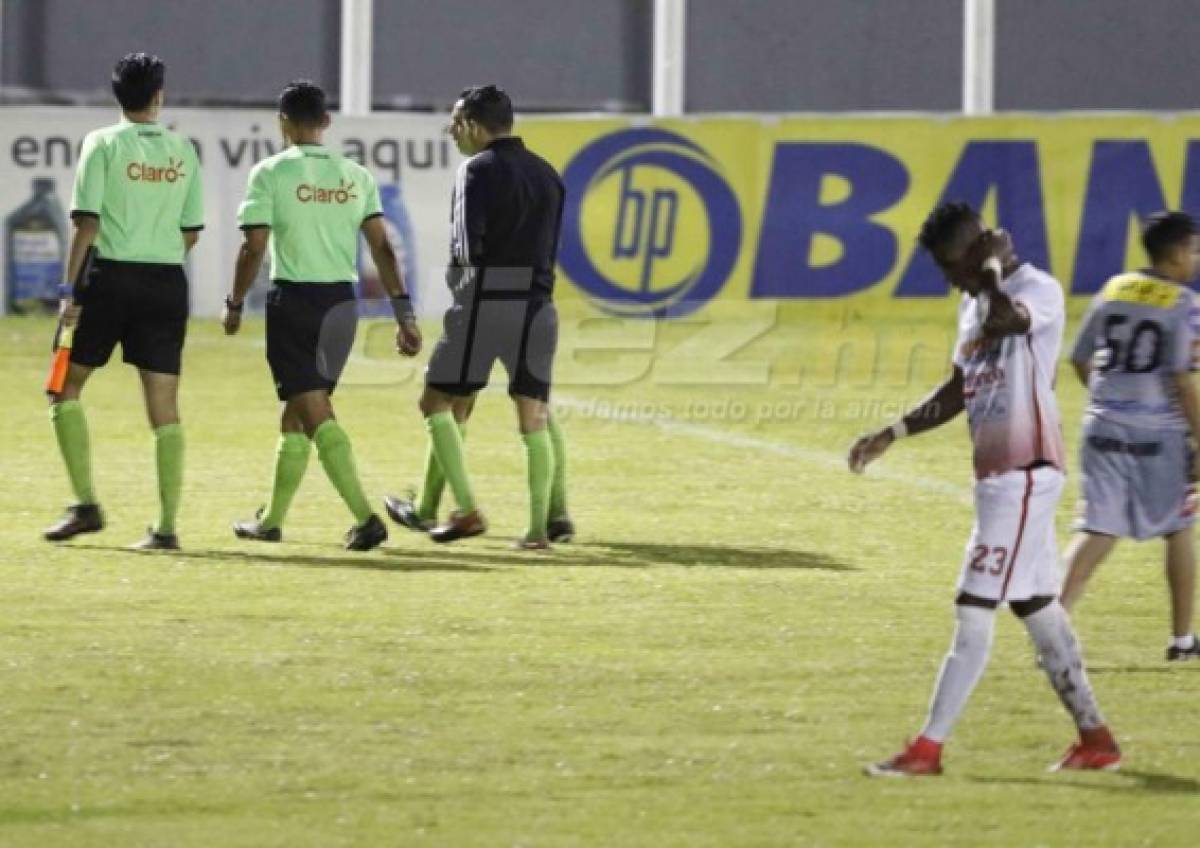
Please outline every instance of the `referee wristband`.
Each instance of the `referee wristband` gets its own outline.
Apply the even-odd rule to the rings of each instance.
[[[908,435],[908,429],[903,418],[900,418],[892,424],[889,428],[894,440],[898,440]]]
[[[226,296],[224,303],[226,308],[230,311],[235,312],[241,312],[244,307],[244,302],[241,304],[235,304],[230,296]]]
[[[415,314],[412,305],[410,296],[406,294],[390,298],[390,303],[397,322],[415,321]]]

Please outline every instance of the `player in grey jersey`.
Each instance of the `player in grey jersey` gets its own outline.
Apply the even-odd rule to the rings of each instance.
[[[1141,237],[1153,267],[1113,277],[1098,293],[1084,319],[1071,358],[1079,378],[1090,390],[1083,423],[1081,454],[1081,501],[1075,536],[1067,552],[1068,570],[1060,600],[1069,611],[1082,595],[1087,580],[1121,538],[1166,538],[1166,575],[1171,597],[1173,638],[1167,650],[1168,661],[1200,658],[1200,645],[1192,631],[1195,567],[1192,533],[1195,506],[1193,484],[1200,474],[1195,445],[1200,442],[1200,406],[1191,371],[1197,370],[1197,351],[1200,344],[1200,307],[1187,285],[1196,275],[1200,239],[1194,219],[1179,211],[1151,216]]]

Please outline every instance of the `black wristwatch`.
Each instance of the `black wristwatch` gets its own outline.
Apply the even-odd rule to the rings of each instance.
[[[402,295],[390,297],[390,301],[395,318],[400,323],[408,321],[415,321],[415,314],[412,305],[410,296],[407,293]]]
[[[241,312],[244,307],[244,300],[242,304],[235,304],[232,300],[231,296],[227,295],[224,302],[225,307],[232,312]]]

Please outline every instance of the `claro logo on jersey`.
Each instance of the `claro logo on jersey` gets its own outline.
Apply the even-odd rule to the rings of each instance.
[[[295,193],[297,200],[302,203],[335,204],[341,205],[357,199],[354,181],[341,180],[336,187],[324,187],[312,184],[303,183],[298,185]]]
[[[568,276],[602,308],[611,313],[634,317],[671,318],[690,314],[713,298],[727,282],[739,255],[742,235],[742,219],[738,201],[714,159],[693,141],[663,129],[643,128],[616,132],[602,137],[582,149],[562,172],[566,190],[559,260]]]
[[[172,184],[186,176],[186,172],[182,169],[184,164],[182,160],[177,161],[171,158],[168,165],[164,167],[142,162],[130,162],[126,169],[127,177],[133,182],[166,183]]]

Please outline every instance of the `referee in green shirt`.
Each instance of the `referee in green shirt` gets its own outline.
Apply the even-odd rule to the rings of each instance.
[[[148,415],[155,438],[160,510],[158,521],[135,549],[178,549],[175,524],[181,494],[184,444],[177,406],[177,390],[189,308],[188,285],[182,264],[204,225],[199,161],[191,141],[156,122],[162,105],[165,65],[157,57],[138,52],[121,58],[112,73],[112,88],[124,116],[118,124],[88,133],[83,143],[73,189],[71,215],[74,225],[68,256],[68,279],[74,279],[94,243],[97,255],[79,302],[63,300],[63,324],[76,327],[64,390],[51,399],[50,416],[77,502],[43,536],[52,542],[103,529],[103,517],[93,488],[88,432],[80,395],[93,370],[105,365],[119,342],[124,361],[138,368]]]
[[[278,543],[289,505],[301,481],[313,442],[323,468],[354,516],[355,524],[346,535],[346,548],[367,551],[387,539],[386,526],[372,510],[359,481],[348,436],[334,417],[331,397],[352,348],[357,322],[356,283],[358,238],[363,232],[398,321],[396,342],[399,352],[411,357],[420,351],[421,339],[395,255],[388,241],[377,186],[369,170],[322,145],[322,137],[330,122],[322,89],[303,79],[289,84],[279,98],[279,121],[286,149],[254,166],[238,215],[244,238],[223,320],[227,334],[238,331],[244,301],[269,247],[273,286],[267,300],[267,358],[283,410],[270,501],[254,520],[235,523],[233,532],[241,538]]]

